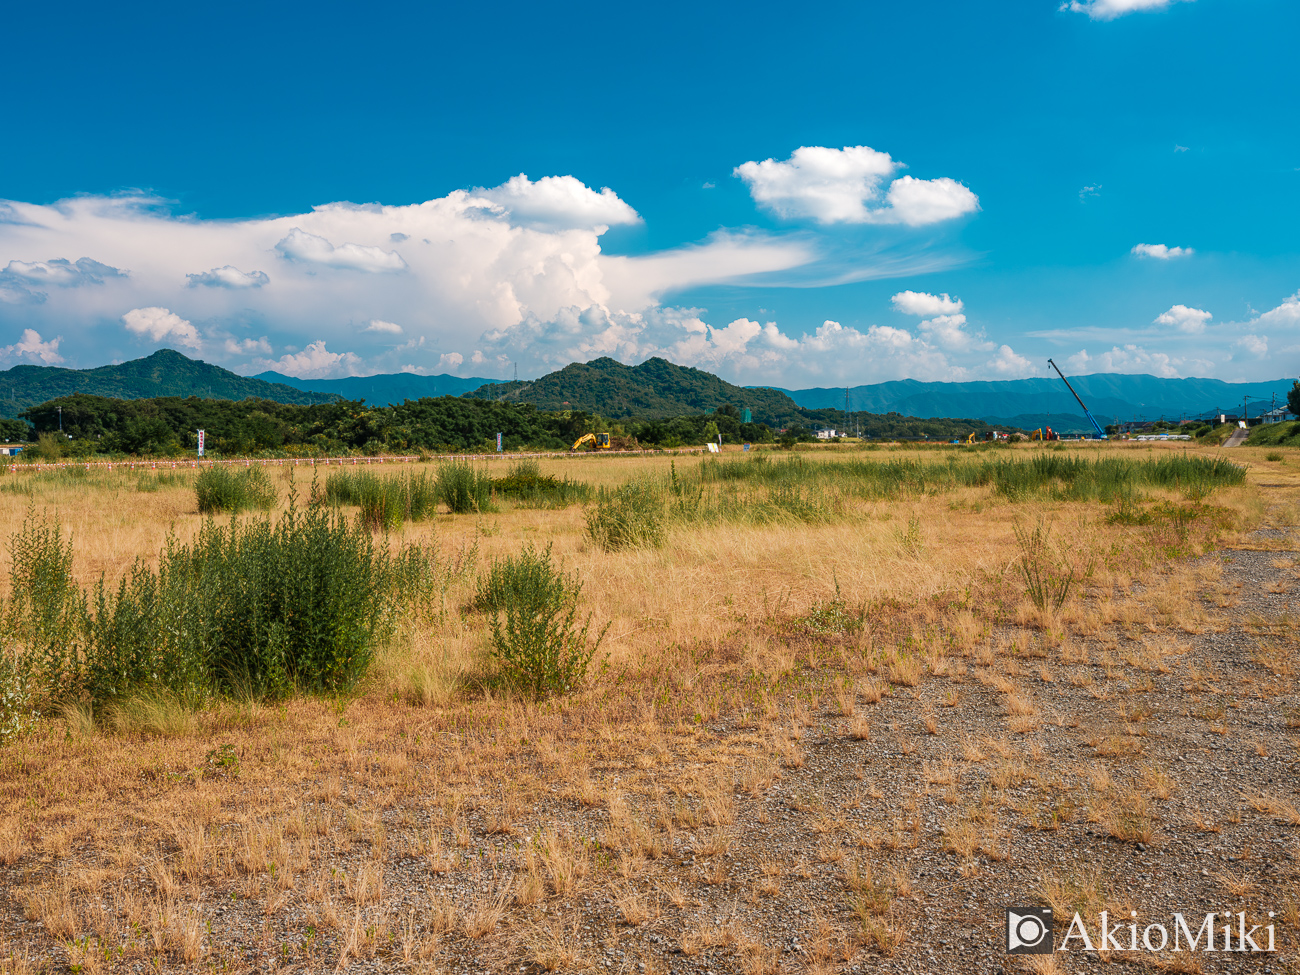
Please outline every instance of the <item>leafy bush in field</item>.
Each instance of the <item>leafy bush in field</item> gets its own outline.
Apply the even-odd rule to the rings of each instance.
[[[481,471],[468,462],[453,461],[442,464],[439,469],[437,479],[437,492],[439,500],[446,504],[450,512],[457,514],[491,511],[492,479],[485,469]]]
[[[532,508],[560,508],[590,500],[592,489],[584,483],[541,473],[539,465],[535,460],[525,459],[512,464],[507,476],[493,481],[493,491],[500,496],[508,498],[519,507]]]
[[[609,623],[590,641],[591,613],[579,626],[578,609],[582,586],[575,576],[566,576],[551,560],[550,547],[540,553],[528,545],[517,557],[508,557],[494,562],[486,579],[480,579],[476,604],[492,610],[491,651],[506,681],[538,697],[572,690],[583,681],[591,660],[604,637]]]
[[[29,507],[20,531],[11,536],[10,600],[6,610],[9,637],[26,649],[22,659],[17,665],[17,672],[25,682],[35,668],[54,686],[64,686],[70,681],[76,665],[72,649],[84,608],[85,597],[72,578],[73,542],[71,535],[65,538],[58,520],[51,522]]]
[[[371,533],[318,503],[301,510],[291,494],[289,508],[276,520],[233,521],[225,527],[209,519],[191,545],[169,538],[156,570],[138,562],[115,587],[102,577],[87,597],[70,582],[71,543],[65,548],[57,529],[31,517],[12,543],[15,585],[27,587],[27,596],[11,604],[12,623],[24,665],[40,695],[56,700],[112,704],[140,694],[165,692],[192,704],[213,693],[279,698],[298,691],[331,692],[353,687],[364,675],[377,646],[389,635],[397,610],[433,595],[433,554],[411,545],[394,555],[375,545]]]
[[[199,513],[205,514],[225,512],[234,514],[253,509],[267,510],[276,503],[276,491],[265,469],[260,466],[251,466],[241,470],[217,463],[200,471],[195,483]]]
[[[653,486],[645,481],[633,481],[611,491],[602,490],[597,502],[586,510],[586,533],[592,542],[602,549],[609,551],[641,546],[658,546],[663,543],[665,532],[665,513],[663,501]]]
[[[545,548],[539,552],[531,545],[525,546],[518,556],[493,559],[486,574],[479,577],[473,604],[475,609],[485,612],[493,612],[506,608],[513,600],[533,603],[562,601],[567,581],[554,568],[551,562],[551,544]]]
[[[326,498],[331,502],[359,505],[362,524],[373,530],[397,530],[405,521],[416,522],[428,519],[436,513],[437,496],[436,485],[426,473],[407,473],[385,478],[365,469],[329,474],[326,485]]]

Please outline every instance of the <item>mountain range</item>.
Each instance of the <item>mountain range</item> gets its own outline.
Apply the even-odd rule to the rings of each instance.
[[[162,349],[144,358],[116,364],[81,370],[50,366],[18,365],[0,372],[0,416],[15,417],[23,410],[57,398],[80,393],[122,399],[138,399],[172,396],[238,400],[254,397],[286,403],[305,404],[328,403],[339,398],[335,395],[308,391],[239,375],[217,366],[189,358],[173,350]]]
[[[752,410],[753,420],[776,428],[809,421],[808,410],[800,408],[786,391],[759,387],[738,387],[710,373],[698,369],[676,365],[658,357],[630,367],[607,356],[584,363],[573,363],[535,380],[492,383],[467,394],[471,397],[506,402],[526,402],[548,411],[572,409],[596,413],[611,419],[657,419],[710,412],[723,405]]]
[[[754,420],[778,428],[794,425],[844,426],[845,387],[790,390],[777,387],[739,387],[707,372],[654,358],[630,367],[608,357],[570,365],[534,380],[503,382],[445,375],[421,376],[405,373],[326,380],[304,380],[269,371],[248,378],[166,348],[140,360],[83,370],[20,364],[0,373],[0,416],[15,417],[23,410],[59,397],[80,393],[124,399],[198,395],[204,398],[240,400],[251,396],[291,404],[327,403],[342,398],[380,406],[427,397],[467,395],[478,399],[531,404],[546,411],[579,410],[617,419],[653,420],[711,412],[724,404],[751,411]],[[848,407],[853,413],[894,414],[922,418],[968,418],[999,426],[1027,428],[1049,425],[1065,433],[1089,428],[1074,397],[1058,378],[1036,378],[1004,381],[944,383],[903,380],[847,388]],[[1117,420],[1201,417],[1217,412],[1239,412],[1245,398],[1251,415],[1285,400],[1293,381],[1231,384],[1215,379],[1167,379],[1146,375],[1097,374],[1071,378],[1071,383],[1102,424]]]
[[[979,382],[927,382],[903,380],[847,388],[849,410],[876,413],[896,412],[915,417],[961,416],[984,419],[987,423],[1030,428],[1048,424],[1064,432],[1081,431],[1089,427],[1076,400],[1059,377]],[[1098,374],[1070,378],[1070,383],[1102,425],[1116,421],[1197,418],[1219,412],[1240,413],[1245,398],[1252,415],[1274,403],[1283,404],[1294,380],[1288,379],[1254,383],[1230,383],[1208,378],[1168,379],[1148,375]],[[845,408],[845,387],[780,390],[805,409]]]
[[[331,394],[350,400],[363,400],[370,406],[396,405],[408,400],[451,395],[458,396],[497,381],[483,378],[463,378],[449,375],[423,376],[409,373],[383,374],[364,377],[348,377],[336,379],[301,379],[272,371],[258,373],[252,378],[270,383],[285,385],[301,390]]]

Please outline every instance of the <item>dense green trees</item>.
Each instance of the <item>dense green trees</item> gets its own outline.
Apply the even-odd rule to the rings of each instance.
[[[876,438],[948,439],[987,429],[980,421],[922,420],[891,414],[846,416],[838,410],[800,411],[801,421],[789,424],[783,435],[764,423],[741,423],[741,410],[727,403],[713,411],[661,419],[626,419],[615,421],[584,411],[544,412],[529,404],[450,396],[406,401],[401,405],[369,408],[357,400],[305,405],[250,398],[241,401],[172,397],[123,400],[76,393],[27,409],[20,415],[42,435],[58,430],[60,421],[69,441],[49,439],[54,448],[82,457],[91,453],[121,453],[142,456],[167,456],[196,450],[198,429],[204,429],[209,453],[241,456],[267,451],[338,453],[343,452],[492,451],[499,431],[506,449],[562,450],[587,431],[629,434],[646,446],[673,447],[701,444],[721,434],[724,444],[811,440],[814,428],[860,428],[864,436]]]

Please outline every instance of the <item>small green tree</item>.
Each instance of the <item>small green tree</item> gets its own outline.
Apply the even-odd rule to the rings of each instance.
[[[1294,383],[1292,388],[1288,394],[1288,408],[1293,414],[1300,415],[1300,379]]]
[[[492,609],[491,648],[506,681],[537,697],[572,691],[583,681],[592,658],[608,630],[608,623],[589,641],[592,613],[579,623],[578,608],[583,585],[576,575],[568,576],[552,563],[550,546],[540,552],[527,545],[517,558],[507,557],[493,563],[487,579],[480,579],[476,605]]]

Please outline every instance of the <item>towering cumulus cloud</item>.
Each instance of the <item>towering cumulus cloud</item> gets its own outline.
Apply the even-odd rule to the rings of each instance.
[[[861,146],[840,149],[803,146],[784,161],[747,162],[735,169],[760,208],[806,226],[780,229],[720,229],[704,239],[652,253],[610,256],[601,247],[609,228],[639,225],[642,215],[610,187],[590,187],[574,176],[514,177],[496,187],[456,190],[442,197],[404,206],[336,202],[282,217],[229,222],[174,215],[165,201],[146,196],[79,197],[50,205],[4,203],[0,226],[0,294],[12,332],[6,356],[47,362],[75,347],[87,365],[166,344],[245,370],[273,369],[303,377],[449,369],[492,377],[506,375],[512,362],[532,373],[605,354],[631,362],[658,354],[756,381],[845,374],[858,381],[918,371],[930,377],[1004,370],[987,358],[994,346],[970,330],[958,298],[900,291],[893,305],[921,319],[914,331],[864,322],[827,321],[805,333],[748,316],[710,322],[708,311],[671,305],[672,296],[696,287],[729,284],[759,286],[878,277],[942,269],[954,262],[927,236],[910,232],[977,211],[976,195],[955,179],[900,175],[901,165],[885,152]],[[889,224],[887,260],[872,247],[842,246],[843,225],[856,225],[857,243]],[[39,339],[56,331],[69,339],[62,346]]]

